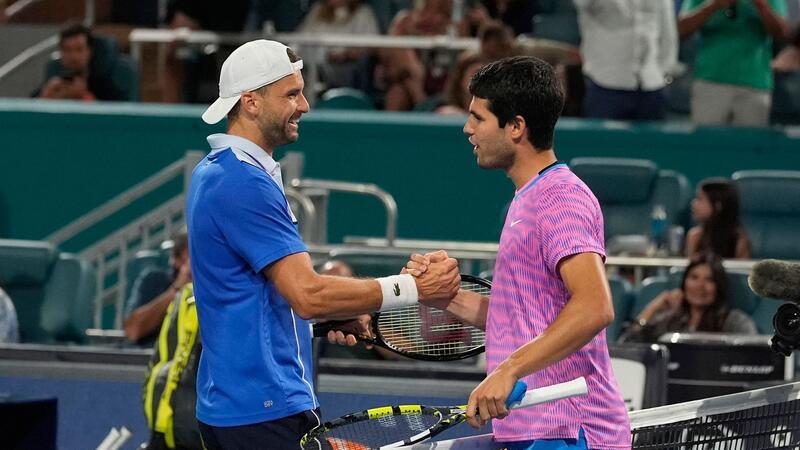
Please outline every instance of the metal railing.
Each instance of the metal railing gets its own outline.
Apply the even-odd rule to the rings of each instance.
[[[59,41],[59,34],[57,33],[42,40],[25,49],[0,67],[0,82],[33,59],[42,54],[57,48]],[[3,13],[8,20],[20,13],[25,9],[44,0],[21,0],[8,6]],[[85,0],[85,12],[83,22],[88,28],[94,25],[96,17],[96,10],[94,0]]]
[[[188,151],[184,157],[172,163],[133,187],[86,214],[78,218],[45,238],[46,240],[58,245],[74,237],[137,200],[152,192],[159,187],[179,175],[183,175],[186,186],[190,178],[191,171],[198,162],[204,157],[205,153],[197,151]]]
[[[345,192],[372,196],[380,200],[386,211],[386,228],[384,240],[390,248],[393,245],[396,238],[397,230],[397,206],[393,196],[376,185],[372,184],[310,179],[300,179],[291,180],[290,185],[294,188],[304,191],[311,190],[320,190],[326,192]],[[318,226],[327,226],[327,220],[318,221]]]
[[[179,42],[189,46],[218,45],[229,45],[234,46],[252,40],[265,38],[279,41],[297,49],[298,46],[309,47],[341,47],[381,49],[435,49],[457,51],[479,48],[479,41],[475,38],[458,38],[446,35],[420,37],[414,36],[358,35],[349,35],[326,33],[275,33],[267,31],[243,33],[218,33],[207,31],[194,31],[187,28],[179,29],[133,29],[129,36],[131,56],[138,64],[142,58],[142,45],[146,43],[165,44]],[[315,75],[318,70],[314,58],[308,58],[304,60],[306,84],[305,94],[313,105],[319,87]]]
[[[478,49],[479,41],[475,38],[456,38],[446,35],[425,37],[407,36],[363,35],[349,35],[326,33],[266,33],[262,32],[240,33],[218,33],[207,31],[194,31],[187,28],[179,29],[148,29],[138,28],[131,31],[129,38],[131,49],[131,55],[135,61],[140,61],[142,55],[141,46],[145,43],[154,43],[163,44],[175,42],[181,42],[190,45],[219,44],[229,44],[234,45],[256,39],[267,38],[279,41],[291,45],[300,45],[318,47],[393,48],[436,49],[455,50]]]
[[[81,257],[94,265],[97,271],[97,280],[93,326],[97,328],[102,328],[102,314],[105,306],[111,304],[115,306],[114,328],[122,328],[127,289],[130,282],[127,275],[128,264],[134,259],[138,251],[151,248],[154,244],[170,238],[174,231],[184,224],[184,213],[185,195],[180,194],[157,208],[80,253]]]
[[[121,328],[123,316],[125,298],[129,282],[126,271],[129,262],[133,260],[138,250],[147,249],[170,237],[175,229],[184,223],[183,210],[185,198],[183,192],[168,200],[148,213],[80,252],[80,256],[94,265],[97,271],[97,281],[93,324],[94,328],[102,328],[103,307],[109,304],[115,304],[114,328]],[[75,220],[45,238],[49,242],[58,245],[73,239],[108,218],[178,177],[183,177],[184,186],[188,186],[191,171],[204,156],[204,152],[190,151],[182,158],[172,163],[155,174]]]

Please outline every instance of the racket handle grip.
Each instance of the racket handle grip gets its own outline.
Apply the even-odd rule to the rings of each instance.
[[[351,319],[347,320],[334,320],[323,322],[313,324],[313,337],[318,338],[326,337],[329,331],[334,330],[338,330],[345,325],[353,321],[355,319]]]
[[[507,408],[511,408],[512,404],[518,402],[522,400],[527,390],[527,384],[522,381],[517,381],[507,399],[506,404]]]
[[[566,398],[574,396],[584,395],[588,393],[588,388],[584,377],[580,377],[567,382],[530,390],[526,392],[521,400],[509,406],[510,409],[517,409]]]

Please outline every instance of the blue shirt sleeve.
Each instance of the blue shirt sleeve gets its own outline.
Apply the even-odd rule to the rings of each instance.
[[[308,251],[307,250],[289,213],[286,198],[275,182],[264,175],[248,179],[249,183],[230,193],[221,203],[218,210],[219,216],[215,218],[230,247],[247,262],[254,271],[258,272],[274,262],[291,254]]]

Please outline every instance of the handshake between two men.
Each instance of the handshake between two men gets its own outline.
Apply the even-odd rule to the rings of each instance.
[[[402,275],[376,279],[381,285],[384,296],[380,311],[386,311],[412,305],[418,302],[423,305],[438,309],[445,310],[459,291],[461,283],[458,261],[449,257],[443,249],[435,252],[424,254],[412,254],[406,265],[400,270]],[[359,341],[358,337],[372,338],[374,334],[373,316],[365,314],[341,324],[327,334],[328,341],[335,344],[353,346]]]

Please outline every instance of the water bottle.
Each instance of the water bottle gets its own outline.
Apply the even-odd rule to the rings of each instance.
[[[651,245],[655,252],[657,252],[664,249],[668,224],[667,219],[667,213],[665,207],[659,203],[654,206],[650,216],[650,231]]]
[[[679,256],[683,253],[684,247],[684,241],[685,231],[683,227],[679,225],[674,225],[669,228],[668,241],[668,251],[671,256]]]

